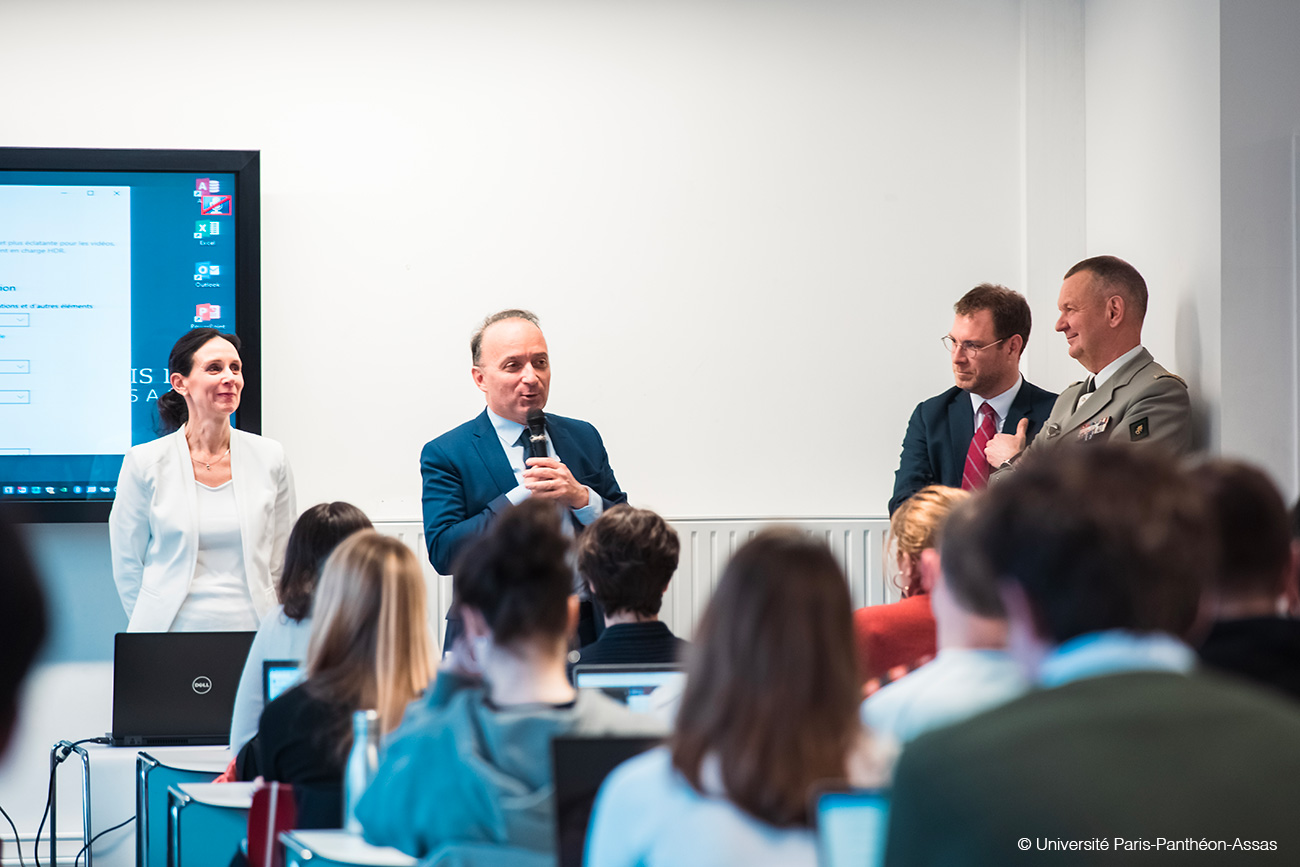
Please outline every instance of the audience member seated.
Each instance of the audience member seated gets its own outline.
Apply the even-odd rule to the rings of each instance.
[[[1280,615],[1295,598],[1297,582],[1297,547],[1292,543],[1290,521],[1281,493],[1262,471],[1242,463],[1220,460],[1197,465],[1189,471],[1192,480],[1207,496],[1220,541],[1218,568],[1212,573],[1206,603],[1213,623],[1199,650],[1201,661],[1210,668],[1243,677],[1300,699],[1300,622]]]
[[[316,595],[311,636],[307,652],[305,680],[266,705],[253,749],[254,763],[245,779],[253,774],[294,785],[300,827],[340,827],[342,819],[342,775],[352,738],[352,714],[358,710],[377,710],[381,732],[389,733],[398,726],[409,703],[424,691],[430,680],[432,664],[424,577],[418,559],[399,540],[363,529],[341,542],[325,563]]]
[[[426,700],[411,707],[406,721],[388,744],[377,775],[357,808],[366,840],[435,861],[462,846],[501,846],[501,861],[554,857],[554,816],[550,740],[557,735],[663,735],[663,724],[632,712],[597,691],[576,691],[569,683],[565,667],[569,638],[577,626],[578,598],[571,595],[573,576],[560,510],[550,502],[536,497],[508,510],[462,556],[453,571],[455,596],[463,627]]]
[[[47,609],[39,578],[16,529],[0,516],[0,601],[0,664],[0,758],[4,755],[17,721],[22,684],[45,638],[47,630]]]
[[[989,487],[971,518],[947,529],[953,546],[971,550],[970,564],[999,585],[1008,619],[1009,649],[1040,688],[968,720],[923,734],[905,747],[895,774],[886,861],[892,867],[1034,863],[1061,865],[1288,862],[1300,847],[1295,805],[1300,802],[1300,710],[1291,701],[1249,685],[1197,672],[1195,652],[1183,641],[1196,620],[1207,573],[1216,561],[1217,537],[1203,495],[1170,458],[1157,452],[1103,446],[1028,456],[1011,476]]]
[[[584,531],[578,544],[578,570],[593,597],[602,607],[605,614],[605,628],[598,640],[581,648],[577,657],[570,656],[571,661],[583,664],[668,663],[677,661],[689,643],[675,636],[658,618],[664,594],[677,567],[680,547],[676,532],[658,515],[651,511],[620,505],[607,511]]]
[[[360,509],[344,501],[312,506],[298,518],[289,536],[284,564],[277,586],[278,605],[263,619],[249,652],[238,688],[233,709],[230,740],[231,752],[238,755],[256,733],[264,705],[263,662],[269,660],[303,660],[311,633],[312,602],[322,566],[337,544],[357,530],[371,528],[372,524]]]
[[[715,865],[816,865],[817,853],[808,809],[813,785],[880,785],[886,777],[886,762],[857,717],[860,689],[852,652],[851,602],[845,577],[825,544],[791,528],[764,530],[737,552],[726,568],[700,625],[688,665],[688,677],[670,744],[622,764],[604,784],[596,802],[586,856],[588,867],[711,867]]]
[[[1029,684],[1007,649],[1007,624],[997,585],[969,560],[977,554],[969,549],[969,533],[949,534],[980,507],[977,497],[956,507],[948,519],[937,547],[922,551],[919,564],[925,583],[931,587],[930,598],[936,624],[938,652],[936,658],[902,679],[890,683],[864,700],[862,717],[872,730],[906,743],[925,731],[958,721],[1015,698],[1026,690]]]
[[[932,657],[936,651],[936,634],[929,593],[920,569],[922,551],[934,547],[936,537],[950,509],[970,496],[969,492],[945,486],[929,485],[914,494],[895,510],[890,520],[891,545],[900,573],[898,580],[903,598],[897,603],[870,606],[856,610],[853,616],[857,660],[863,681],[880,677],[898,666],[908,666],[925,657]]]

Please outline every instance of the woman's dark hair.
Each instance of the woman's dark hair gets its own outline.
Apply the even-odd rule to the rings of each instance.
[[[657,513],[620,504],[605,512],[584,531],[578,543],[578,569],[583,578],[589,582],[594,596],[608,614],[628,612],[643,616],[656,616],[660,610],[664,594],[678,565],[680,544],[676,533]]]
[[[776,827],[808,826],[809,787],[820,781],[845,781],[847,759],[863,735],[857,715],[862,692],[854,654],[850,596],[845,576],[824,542],[789,527],[763,530],[732,557],[703,616],[688,664],[688,677],[671,742],[673,764],[698,792],[705,792],[703,765],[716,759],[725,796],[749,815]]]
[[[242,344],[236,334],[212,328],[199,328],[188,331],[176,341],[169,356],[168,373],[178,373],[188,377],[193,367],[194,356],[197,350],[214,338],[220,337],[231,343],[237,352],[242,351]],[[170,432],[178,429],[188,420],[188,408],[184,398],[169,388],[157,399],[157,408],[164,432]]]
[[[358,507],[345,502],[321,503],[307,509],[297,520],[289,536],[283,568],[277,588],[278,595],[286,616],[295,621],[301,621],[311,614],[313,598],[322,566],[338,544],[358,530],[372,528],[372,523]]]
[[[495,521],[488,533],[476,541],[457,561],[453,580],[456,601],[480,612],[491,630],[494,644],[503,646],[540,639],[562,638],[568,630],[568,598],[572,591],[573,572],[568,560],[569,541],[562,532],[560,510],[552,503],[539,499],[530,499],[510,509]]]

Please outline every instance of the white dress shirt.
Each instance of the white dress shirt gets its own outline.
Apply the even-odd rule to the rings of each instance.
[[[978,429],[980,418],[980,411],[983,404],[988,402],[994,413],[995,433],[1001,431],[1005,422],[1011,406],[1023,383],[1023,377],[1019,375],[1013,386],[995,397],[986,399],[972,392],[969,393],[971,398],[974,417],[972,432]]]
[[[526,469],[524,447],[519,444],[519,438],[527,426],[499,416],[488,409],[487,414],[497,434],[515,477],[517,486],[505,495],[513,505],[517,505],[530,497],[532,493],[524,486],[523,475]],[[582,508],[569,510],[580,525],[587,526],[598,518],[603,511],[603,500],[592,488],[586,486],[588,493],[588,504]],[[556,452],[551,437],[547,436],[546,441],[549,456],[564,461]]]

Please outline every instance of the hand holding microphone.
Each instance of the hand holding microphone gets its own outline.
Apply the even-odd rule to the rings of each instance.
[[[523,474],[524,484],[533,496],[560,502],[574,510],[587,506],[590,495],[588,489],[577,481],[567,467],[556,458],[549,457],[545,413],[540,408],[529,408],[526,418],[529,431],[527,456],[525,462],[527,468]]]

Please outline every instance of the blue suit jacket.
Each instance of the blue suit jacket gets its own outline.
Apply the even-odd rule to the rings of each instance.
[[[903,444],[899,468],[896,472],[894,492],[887,506],[891,515],[903,501],[927,485],[938,484],[954,487],[961,487],[966,458],[974,431],[974,413],[968,391],[954,386],[944,393],[918,404],[909,421]],[[1027,443],[1033,439],[1050,415],[1057,395],[1033,385],[1025,380],[1009,409],[1001,432],[1014,434],[1021,418],[1030,419]]]
[[[421,456],[423,519],[430,561],[439,574],[450,575],[458,552],[484,532],[494,516],[510,507],[505,494],[516,486],[516,479],[485,409],[479,416],[424,445]],[[579,483],[589,486],[603,499],[606,508],[628,500],[615,479],[600,435],[590,423],[547,413],[547,430],[556,454]]]

